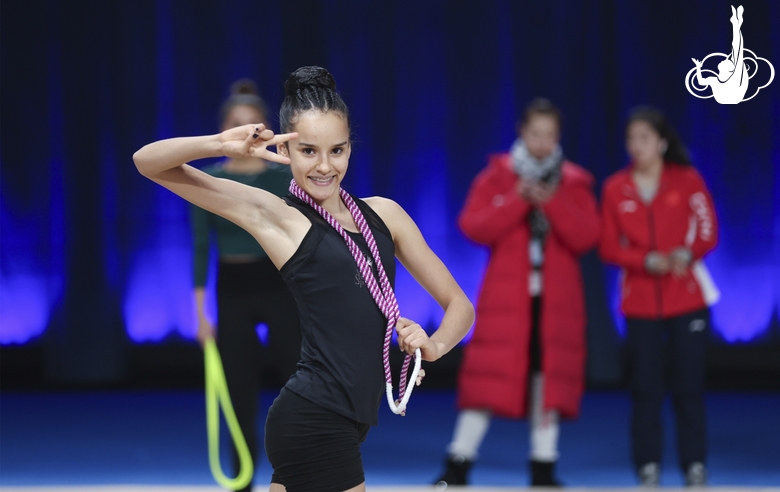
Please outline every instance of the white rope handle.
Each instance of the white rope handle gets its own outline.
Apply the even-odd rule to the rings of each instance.
[[[421,352],[419,348],[415,350],[414,363],[414,367],[405,391],[400,401],[394,400],[393,393],[393,387],[392,383],[386,383],[386,394],[388,403],[392,412],[397,415],[400,414],[405,415],[406,406],[411,396],[413,389],[417,382],[417,378],[421,367]]]

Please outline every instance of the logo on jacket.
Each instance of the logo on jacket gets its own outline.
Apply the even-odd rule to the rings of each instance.
[[[703,319],[694,319],[689,325],[689,331],[693,333],[696,332],[704,331],[706,327],[706,321]]]
[[[730,20],[732,27],[732,49],[729,55],[722,53],[713,53],[708,55],[700,61],[693,57],[695,67],[686,74],[685,81],[686,89],[695,97],[704,99],[712,97],[720,104],[735,104],[752,99],[763,88],[769,85],[774,77],[774,67],[769,61],[756,55],[750,50],[744,47],[744,40],[741,32],[744,8],[740,5],[736,10],[731,6],[732,14]],[[760,72],[764,73],[768,69],[768,77],[762,76],[760,80],[767,80],[763,85],[759,85],[759,78],[752,84],[754,91],[747,97],[749,82]],[[713,69],[704,68],[705,62],[712,57],[711,65],[714,69],[714,64],[718,59],[717,74]],[[708,95],[700,95],[695,92],[706,92],[709,86],[712,93]]]
[[[690,196],[690,204],[696,216],[699,226],[699,234],[703,240],[710,240],[713,234],[713,226],[712,219],[706,197],[703,192],[697,192]]]
[[[637,203],[632,200],[624,200],[618,204],[618,209],[620,213],[631,213],[636,211],[638,207]]]

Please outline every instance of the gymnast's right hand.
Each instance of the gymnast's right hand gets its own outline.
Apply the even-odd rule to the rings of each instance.
[[[262,123],[239,126],[226,130],[219,135],[222,153],[225,157],[234,158],[256,157],[283,164],[290,164],[290,159],[268,149],[271,146],[276,146],[298,137],[298,133],[275,134]]]

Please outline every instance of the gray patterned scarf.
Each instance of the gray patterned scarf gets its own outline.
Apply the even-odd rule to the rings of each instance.
[[[518,138],[513,144],[510,150],[514,171],[525,181],[541,181],[549,185],[557,185],[561,178],[561,169],[564,158],[561,148],[557,144],[551,154],[541,159],[537,158],[530,154],[522,139]],[[531,237],[543,244],[550,227],[547,219],[542,210],[535,207],[528,216],[528,220],[531,231]],[[536,262],[532,260],[536,267],[540,267],[543,259],[539,258]]]
[[[522,140],[518,138],[513,144],[510,150],[511,155],[515,172],[524,180],[531,181],[543,181],[548,184],[556,185],[560,179],[560,172],[562,163],[564,159],[562,151],[559,145],[556,146],[551,154],[539,160],[530,153]]]

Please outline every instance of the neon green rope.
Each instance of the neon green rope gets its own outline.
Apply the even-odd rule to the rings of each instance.
[[[240,489],[248,485],[252,478],[254,471],[251,455],[237,420],[231,401],[226,382],[219,352],[213,339],[208,339],[204,347],[206,404],[206,414],[210,468],[213,476],[218,484],[228,489]],[[240,471],[237,477],[231,479],[226,476],[222,470],[219,453],[219,405],[221,405],[228,428],[238,453],[240,466]]]

